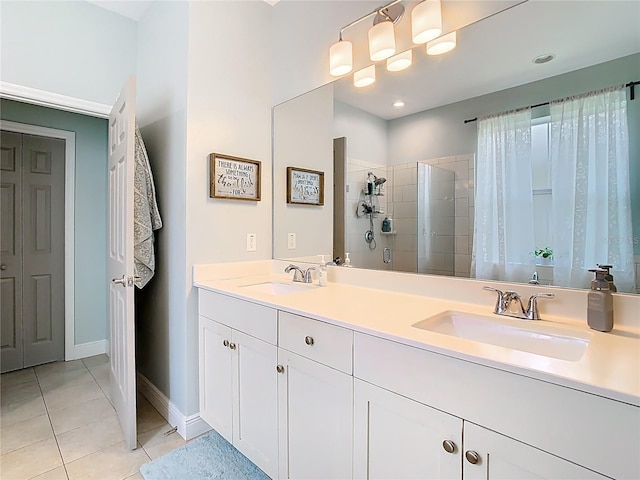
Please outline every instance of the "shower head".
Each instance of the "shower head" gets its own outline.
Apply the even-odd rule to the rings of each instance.
[[[377,177],[374,182],[376,186],[384,184],[387,181],[386,178],[381,177]]]

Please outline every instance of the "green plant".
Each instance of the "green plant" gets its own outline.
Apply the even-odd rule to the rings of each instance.
[[[535,250],[534,255],[537,257],[547,258],[551,258],[553,255],[553,250],[549,247],[543,247],[545,248],[537,249]]]

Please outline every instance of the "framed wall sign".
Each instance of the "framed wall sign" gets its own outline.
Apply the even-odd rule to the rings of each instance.
[[[260,201],[261,189],[261,162],[253,160],[246,159],[215,153],[211,153],[209,157],[210,161],[210,197],[243,200]]]
[[[294,204],[317,205],[324,205],[324,172],[294,167],[287,167],[287,203]]]

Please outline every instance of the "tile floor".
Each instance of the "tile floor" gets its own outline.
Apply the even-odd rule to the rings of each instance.
[[[143,479],[138,467],[186,443],[178,433],[165,434],[171,427],[146,399],[138,395],[138,449],[131,451],[126,448],[115,411],[109,400],[109,364],[106,354],[80,360],[53,363],[0,375],[0,479],[5,480],[36,479],[41,480],[88,480],[93,479],[106,480]]]

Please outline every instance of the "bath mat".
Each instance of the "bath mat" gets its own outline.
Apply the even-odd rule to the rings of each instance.
[[[140,471],[145,480],[206,480],[210,479],[229,480],[269,480],[268,476],[216,432],[212,430],[199,438],[159,458],[141,466]]]

